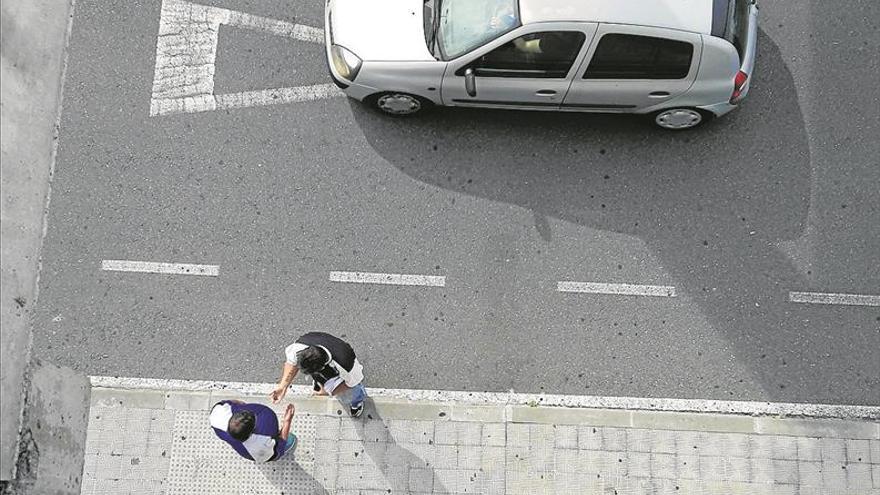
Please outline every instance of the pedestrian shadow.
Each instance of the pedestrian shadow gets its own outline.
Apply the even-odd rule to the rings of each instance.
[[[436,475],[433,459],[423,459],[404,447],[400,446],[392,436],[388,425],[377,409],[372,399],[366,398],[365,407],[362,417],[364,428],[355,428],[364,446],[364,452],[381,471],[390,487],[390,493],[446,493],[446,489]],[[414,468],[428,470],[431,474],[432,486],[416,486],[410,489],[410,471]]]
[[[302,494],[307,493],[313,495],[327,495],[331,493],[322,486],[313,475],[304,469],[297,458],[297,448],[280,459],[272,462],[256,464],[257,468],[266,479],[277,488],[279,494]],[[314,457],[310,461],[314,463]]]

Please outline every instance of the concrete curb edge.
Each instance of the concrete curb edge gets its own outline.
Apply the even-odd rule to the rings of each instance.
[[[695,413],[823,419],[859,420],[880,421],[880,407],[867,406],[819,404],[731,401],[691,399],[651,398],[584,396],[541,394],[453,391],[435,390],[390,389],[369,387],[370,396],[374,398],[432,402],[450,402],[473,405],[539,406],[588,409],[603,409],[637,411]],[[155,390],[189,392],[206,391],[222,391],[238,393],[244,395],[267,395],[273,388],[275,384],[261,383],[138,378],[101,376],[90,376],[92,387],[137,390]],[[302,386],[292,386],[289,392],[296,396],[310,395],[312,387]]]

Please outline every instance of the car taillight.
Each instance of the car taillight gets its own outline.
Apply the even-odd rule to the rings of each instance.
[[[738,71],[735,77],[734,84],[734,89],[730,99],[730,104],[735,104],[741,96],[746,84],[748,80],[749,75],[742,71]]]

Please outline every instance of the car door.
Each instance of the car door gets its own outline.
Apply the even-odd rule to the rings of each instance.
[[[688,90],[696,78],[702,47],[702,40],[700,34],[665,29],[626,25],[601,24],[590,48],[573,80],[562,106],[562,110],[583,110],[627,112],[643,111],[652,107],[660,107]]]
[[[444,104],[454,106],[471,106],[528,109],[552,109],[560,106],[570,85],[571,78],[581,61],[598,26],[594,23],[542,23],[538,25],[525,26],[449,63],[442,82],[442,96]]]

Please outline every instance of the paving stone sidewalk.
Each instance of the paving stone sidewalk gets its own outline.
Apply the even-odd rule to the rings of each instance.
[[[245,396],[219,391],[190,392],[93,388],[82,494],[399,494],[474,494],[721,495],[880,495],[880,422],[796,419],[731,415],[450,403],[380,398],[372,399],[362,419],[349,419],[332,399],[294,397],[297,410],[293,429],[300,439],[294,455],[261,466],[242,459],[216,437],[208,425],[208,410],[217,401],[231,398],[266,403],[262,396]]]

